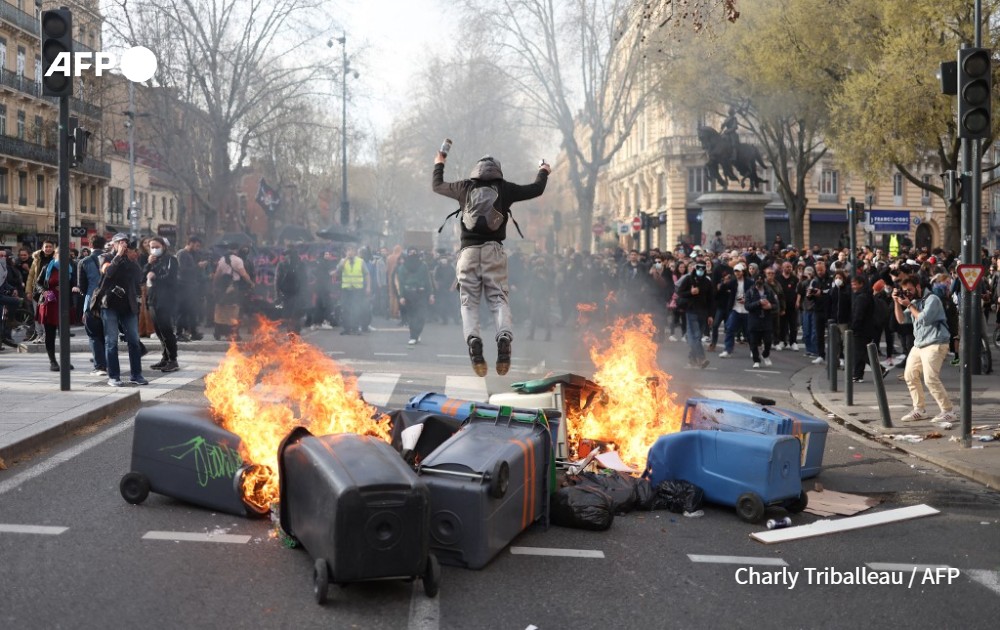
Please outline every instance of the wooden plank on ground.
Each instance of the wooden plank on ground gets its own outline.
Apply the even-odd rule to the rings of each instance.
[[[788,541],[886,524],[940,513],[939,511],[925,504],[912,506],[836,520],[822,520],[806,525],[776,530],[771,530],[749,534],[751,538],[766,544]]]

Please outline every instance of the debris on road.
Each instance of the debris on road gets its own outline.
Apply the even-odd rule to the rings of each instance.
[[[585,485],[561,487],[551,498],[550,513],[550,520],[553,525],[563,527],[596,531],[604,531],[611,527],[615,514],[611,497],[606,493],[597,487]]]
[[[835,520],[821,520],[809,524],[777,530],[769,530],[750,534],[751,538],[765,544],[783,542],[864,528],[939,514],[939,510],[924,504]]]
[[[850,516],[866,510],[879,504],[881,500],[874,498],[828,490],[827,491],[818,483],[816,489],[808,492],[808,504],[804,511],[822,517],[827,517],[835,515]]]

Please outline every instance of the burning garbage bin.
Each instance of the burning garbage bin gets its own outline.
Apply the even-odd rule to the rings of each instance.
[[[215,424],[206,409],[175,405],[161,405],[139,411],[135,421],[130,472],[123,476],[120,483],[121,496],[129,503],[140,504],[153,492],[188,502],[203,507],[240,516],[264,516],[268,511],[244,500],[242,488],[248,473],[259,472],[259,466],[244,462],[241,453],[242,445],[239,437]]]
[[[748,522],[758,522],[763,516],[767,506],[779,505],[796,514],[807,507],[807,495],[802,490],[798,440],[790,436],[763,435],[712,430],[691,430],[661,436],[650,449],[644,475],[655,489],[664,480],[685,480],[703,489],[705,499],[712,502],[735,507],[739,517]]]
[[[551,477],[551,437],[542,414],[519,417],[508,407],[493,416],[475,411],[463,428],[426,458],[417,470],[431,491],[431,547],[444,564],[476,569],[483,567],[522,531],[538,521],[547,528]]]
[[[388,578],[422,578],[425,595],[435,597],[439,590],[440,567],[434,555],[429,552],[430,499],[427,486],[386,441],[348,433],[314,437],[307,429],[300,427],[293,430],[279,446],[280,524],[284,533],[301,543],[314,559],[313,586],[317,603],[325,604],[329,585]]]
[[[799,412],[772,407],[773,401],[768,405],[753,403],[700,398],[691,398],[686,401],[682,423],[682,430],[701,429],[711,429],[725,431],[749,432],[767,435],[788,435],[796,437],[801,442],[801,475],[802,479],[814,477],[820,473],[829,425],[823,421]]]

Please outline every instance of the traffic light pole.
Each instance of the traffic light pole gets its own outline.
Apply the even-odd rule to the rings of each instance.
[[[70,309],[72,298],[70,283],[70,263],[69,242],[70,222],[69,217],[70,203],[69,199],[70,183],[70,109],[68,96],[60,96],[59,101],[59,130],[58,147],[59,191],[57,208],[59,244],[59,318],[60,387],[61,391],[70,391]]]
[[[960,417],[963,447],[967,448],[971,447],[971,368],[973,361],[973,322],[974,318],[972,292],[963,289],[961,293],[960,318],[961,335],[960,340]],[[976,140],[962,139],[961,144],[962,195],[961,212],[961,259],[963,263],[971,262],[973,258],[972,226],[974,214],[972,210],[974,199],[979,198],[975,187],[976,179],[973,174],[977,170],[975,166]]]

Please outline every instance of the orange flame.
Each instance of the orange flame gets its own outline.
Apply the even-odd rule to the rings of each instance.
[[[568,440],[574,455],[578,452],[581,440],[587,438],[613,443],[624,462],[640,467],[647,457],[648,450],[660,435],[680,431],[683,410],[675,401],[676,395],[669,392],[670,377],[657,366],[657,344],[652,340],[655,329],[649,314],[619,319],[608,329],[611,338],[603,343],[592,341],[590,353],[597,370],[593,380],[602,387],[602,393],[585,409],[567,409]]]
[[[277,451],[281,441],[295,426],[304,426],[317,435],[349,432],[370,435],[390,441],[390,421],[387,415],[374,420],[376,410],[361,399],[354,376],[343,374],[337,363],[296,335],[280,333],[277,323],[261,320],[246,354],[234,343],[217,369],[206,377],[206,396],[220,425],[242,438],[244,461],[259,465],[247,471],[243,481],[244,501],[263,510],[279,498]]]

